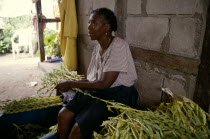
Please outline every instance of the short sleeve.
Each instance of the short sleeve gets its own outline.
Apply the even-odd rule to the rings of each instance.
[[[92,81],[96,79],[96,77],[95,76],[97,71],[96,70],[96,66],[97,60],[96,62],[97,48],[99,46],[95,46],[93,50],[91,59],[90,63],[88,67],[87,74],[87,79]]]
[[[114,71],[123,72],[127,72],[128,66],[127,49],[129,47],[127,43],[117,41],[117,42],[114,43],[110,52],[110,54],[107,61],[106,62],[104,66],[104,68],[103,72]]]

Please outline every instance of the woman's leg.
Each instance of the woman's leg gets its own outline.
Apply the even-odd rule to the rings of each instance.
[[[82,134],[80,130],[80,128],[77,123],[75,123],[69,135],[68,139],[82,139]]]
[[[71,124],[73,120],[75,114],[67,109],[68,108],[63,107],[59,112],[58,117],[58,127],[59,139],[67,139],[68,135],[69,135],[70,127]]]

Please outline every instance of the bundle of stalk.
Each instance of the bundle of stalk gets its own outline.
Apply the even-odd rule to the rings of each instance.
[[[45,134],[49,132],[49,129],[47,127],[43,127],[39,125],[35,124],[32,124],[28,123],[30,124],[19,125],[13,124],[13,125],[16,129],[17,134],[15,138],[18,139],[38,139],[45,135]]]
[[[101,132],[99,133],[94,132],[93,138],[98,139],[146,139],[150,138],[157,139],[166,139],[168,138],[173,139],[186,138],[186,139],[190,138],[197,139],[206,139],[210,138],[210,115],[207,113],[195,103],[191,100],[185,97],[176,95],[173,96],[170,103],[161,103],[159,107],[154,111],[149,110],[145,111],[134,109],[120,103],[113,102],[101,99],[90,95],[91,94],[85,94],[105,102],[108,104],[108,110],[116,109],[120,114],[115,117],[109,117],[109,120],[104,121],[102,125],[103,128]],[[53,133],[57,132],[57,125],[51,127],[51,132]]]
[[[175,121],[176,124],[181,125],[188,128],[188,130],[190,130],[195,134],[197,138],[210,138],[210,115],[207,113],[195,103],[191,100],[185,97],[181,96],[175,96],[173,99],[173,101],[171,103],[161,104],[156,111],[156,113],[160,114],[164,114],[168,117]]]
[[[78,75],[74,72],[69,70],[65,67],[63,63],[61,63],[61,65],[60,69],[53,69],[53,71],[51,72],[45,73],[44,77],[42,79],[42,87],[36,92],[44,94],[50,93],[48,94],[51,95],[53,93],[55,85],[62,81],[63,80],[68,80],[73,81],[80,80],[84,79],[84,75]],[[75,88],[74,88],[74,90],[79,90]],[[46,88],[47,90],[44,92],[43,92]]]
[[[62,98],[61,100],[60,96],[42,96],[38,97],[30,97],[19,100],[13,100],[5,103],[1,108],[3,110],[8,114],[21,112],[34,110],[36,109],[40,109],[49,107],[61,105],[62,103]]]
[[[130,108],[121,104],[116,104],[107,106],[110,108],[114,108],[120,111],[119,115],[115,117],[110,117],[109,120],[102,122],[103,130],[99,133],[94,132],[93,136],[97,139],[103,139],[101,138],[112,139],[140,139],[138,138],[145,139],[151,138],[158,139],[168,139],[166,138],[175,139],[184,138],[189,139],[187,138],[202,139],[206,139],[210,138],[210,115],[208,114],[195,103],[186,97],[174,95],[170,103],[163,103],[154,111],[149,110],[147,111],[143,111]]]

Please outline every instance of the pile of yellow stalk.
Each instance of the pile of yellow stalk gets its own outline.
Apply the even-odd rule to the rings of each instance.
[[[41,96],[39,97],[32,97],[24,98],[20,100],[13,100],[6,103],[2,106],[1,105],[1,109],[5,111],[4,113],[9,114],[21,112],[34,110],[36,109],[40,109],[55,106],[62,105],[62,98],[61,100],[60,96]]]
[[[103,130],[99,133],[94,132],[94,138],[99,139],[105,138],[108,139],[170,139],[210,139],[210,115],[200,108],[197,104],[183,96],[176,96],[175,94],[170,103],[163,103],[154,111],[143,111],[134,109],[124,106],[120,104],[110,105],[108,107],[117,109],[121,113],[115,117],[110,117],[109,120],[103,122],[102,127],[103,125]]]
[[[58,69],[53,69],[53,71],[51,72],[45,73],[44,77],[42,79],[42,88],[41,88],[36,92],[43,94],[47,94],[48,92],[50,96],[53,93],[55,85],[62,81],[63,80],[69,80],[73,81],[78,80],[82,80],[84,77],[84,75],[79,75],[72,71],[70,71],[65,67],[63,63],[61,63],[61,67]]]

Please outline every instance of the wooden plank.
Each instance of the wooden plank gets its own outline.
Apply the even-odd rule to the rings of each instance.
[[[197,103],[202,109],[209,113],[210,113],[210,5],[209,3],[208,7],[206,19],[206,27],[204,39],[202,50],[201,59],[201,63],[199,67],[199,70],[197,78],[196,86],[193,98],[193,101]]]
[[[127,0],[117,0],[116,3],[117,6],[115,7],[115,11],[117,19],[118,27],[117,25],[117,30],[115,36],[117,36],[121,38],[125,38],[126,34],[126,23],[127,11],[123,9],[126,9],[127,4]]]
[[[197,75],[198,73],[198,67],[200,63],[200,60],[188,58],[180,56],[173,55],[165,53],[157,52],[158,51],[147,50],[140,48],[131,47],[131,51],[134,59],[140,60],[143,61],[150,63],[151,63],[168,68],[176,70],[189,74]]]
[[[60,22],[60,19],[43,19],[42,17],[41,21],[42,23],[53,22]]]
[[[38,0],[35,5],[36,9],[37,23],[36,22],[37,26],[38,42],[38,44],[40,52],[40,61],[43,62],[45,61],[45,57],[44,44],[44,40],[43,31],[41,19],[42,17],[41,18],[42,14],[41,1],[42,0]]]

